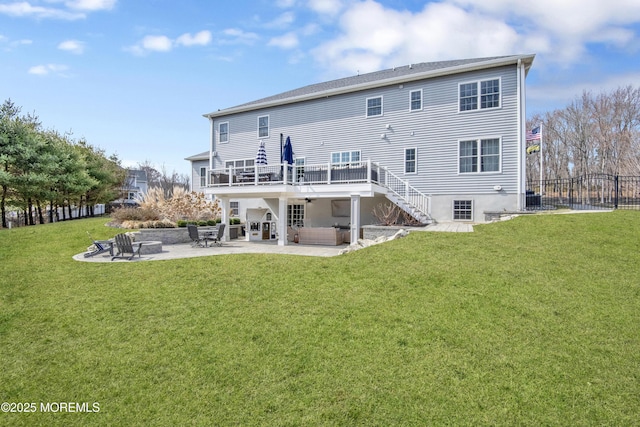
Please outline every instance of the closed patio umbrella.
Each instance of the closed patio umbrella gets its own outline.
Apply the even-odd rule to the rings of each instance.
[[[267,165],[267,158],[265,146],[264,141],[261,141],[260,144],[256,157],[256,162],[255,160],[256,165]]]
[[[283,150],[283,153],[281,161],[284,163],[293,164],[294,162],[293,155],[293,151],[291,142],[290,137],[287,137],[286,140]]]

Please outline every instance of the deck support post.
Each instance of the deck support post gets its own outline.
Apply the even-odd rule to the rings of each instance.
[[[277,229],[278,233],[278,246],[285,246],[288,244],[287,221],[287,197],[279,197],[278,202],[279,200]]]
[[[360,195],[352,194],[350,200],[351,210],[350,233],[351,236],[350,243],[353,244],[357,242],[359,238],[361,225],[361,204]]]

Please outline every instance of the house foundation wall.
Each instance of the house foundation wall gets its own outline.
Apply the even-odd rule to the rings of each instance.
[[[489,194],[435,195],[431,197],[432,205],[432,218],[437,222],[445,222],[454,221],[453,213],[454,201],[461,200],[472,200],[472,218],[468,222],[482,223],[487,221],[485,214],[486,211],[512,211],[517,210],[518,196],[514,194],[508,194],[497,190],[495,193]]]

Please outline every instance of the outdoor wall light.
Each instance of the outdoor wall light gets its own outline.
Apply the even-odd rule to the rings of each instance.
[[[386,124],[385,128],[388,129],[392,128],[391,127],[391,125],[390,124]]]
[[[384,133],[380,135],[381,140],[382,139],[385,139],[386,137],[386,133],[385,135]]]
[[[496,185],[492,188],[496,191],[501,191],[502,189],[503,188],[499,185]]]

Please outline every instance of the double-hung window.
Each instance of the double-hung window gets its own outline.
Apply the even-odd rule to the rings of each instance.
[[[415,90],[410,92],[410,111],[417,111],[422,110],[422,90]]]
[[[234,217],[238,217],[239,215],[239,202],[237,201],[230,201],[229,204],[230,211],[230,215]]]
[[[268,138],[269,136],[269,117],[268,115],[266,116],[262,116],[258,117],[258,138]]]
[[[481,109],[487,109],[500,108],[500,79],[492,79],[459,84],[459,111],[469,111]]]
[[[335,165],[346,165],[350,163],[354,163],[359,162],[361,157],[360,155],[360,151],[345,151],[341,152],[335,152],[331,153],[331,163]]]
[[[383,116],[383,100],[382,95],[378,97],[366,98],[366,116],[370,117]]]
[[[500,154],[501,150],[499,137],[490,139],[468,140],[459,142],[459,173],[474,173],[499,172],[501,163]]]
[[[404,151],[404,166],[405,164],[404,172],[408,174],[412,174],[417,172],[417,148],[406,148]]]
[[[224,123],[219,123],[218,130],[219,143],[227,143],[229,140],[229,123],[227,122],[222,122]]]
[[[206,172],[207,168],[205,167],[200,167],[199,171],[200,183],[200,187],[205,187],[206,185]]]

